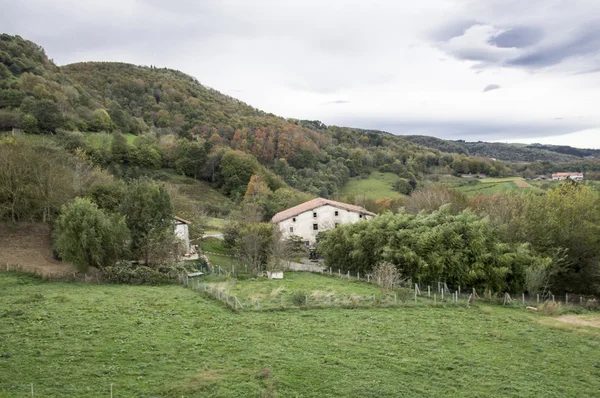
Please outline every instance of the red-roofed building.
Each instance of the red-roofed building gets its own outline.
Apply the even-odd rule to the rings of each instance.
[[[362,207],[326,199],[322,198],[317,198],[278,213],[271,220],[271,222],[278,225],[285,239],[293,235],[302,237],[307,244],[315,243],[316,236],[319,232],[328,230],[336,227],[341,224],[353,223],[373,218],[377,214],[367,211]]]

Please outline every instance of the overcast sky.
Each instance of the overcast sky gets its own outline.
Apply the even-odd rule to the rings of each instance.
[[[48,55],[60,65],[81,61],[119,61],[178,69],[196,77],[202,83],[266,111],[286,117],[318,119],[325,123],[384,130],[398,134],[422,134],[451,139],[551,143],[600,148],[600,0],[470,0],[368,1],[204,0],[92,0],[0,0],[0,31],[17,34],[44,46]]]

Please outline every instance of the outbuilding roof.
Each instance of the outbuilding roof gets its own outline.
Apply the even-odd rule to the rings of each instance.
[[[322,198],[317,198],[282,211],[273,216],[271,220],[272,223],[277,223],[295,216],[322,206],[327,205],[350,211],[372,216],[376,216],[376,214],[368,211],[362,207],[345,203]]]
[[[191,223],[192,225],[192,222],[184,219],[177,216],[174,216],[174,219],[182,223],[190,225]]]

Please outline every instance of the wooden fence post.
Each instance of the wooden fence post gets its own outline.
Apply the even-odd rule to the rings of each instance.
[[[436,295],[434,292],[434,305],[437,301]]]
[[[431,297],[431,288],[428,284],[428,297]]]
[[[523,292],[522,297],[522,302],[524,306],[525,303],[525,295]]]

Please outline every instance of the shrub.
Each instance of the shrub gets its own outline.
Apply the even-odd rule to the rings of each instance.
[[[139,285],[159,285],[173,283],[180,274],[188,271],[185,266],[174,264],[157,269],[144,266],[137,266],[125,263],[103,268],[101,273],[106,282],[113,283]]]
[[[560,302],[548,301],[547,301],[541,306],[541,311],[543,314],[552,316],[556,315],[560,313],[562,307]]]
[[[400,273],[395,265],[389,262],[383,261],[376,265],[373,269],[373,278],[380,287],[385,290],[391,290],[395,288],[399,284],[400,280]]]
[[[293,305],[300,306],[304,306],[306,305],[306,301],[307,293],[303,291],[295,291],[291,293],[290,298],[291,301]]]

